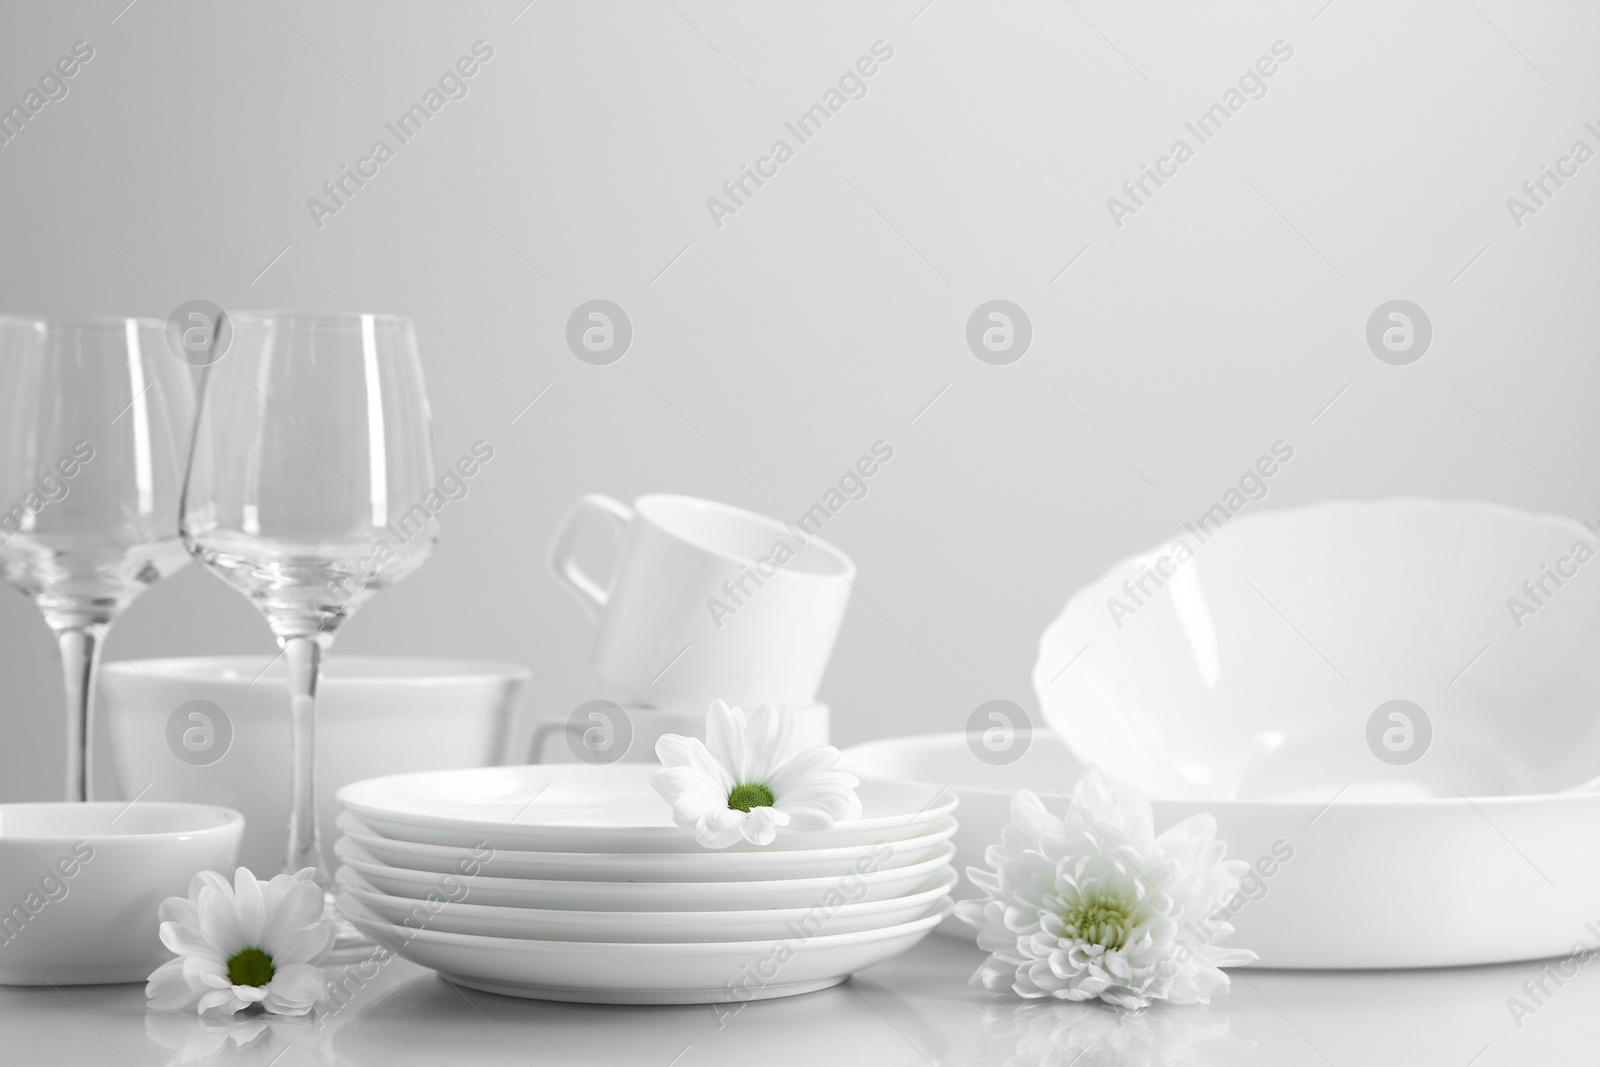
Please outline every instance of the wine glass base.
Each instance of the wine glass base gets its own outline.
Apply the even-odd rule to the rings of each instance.
[[[336,967],[359,963],[372,957],[379,946],[364,935],[338,913],[333,892],[326,892],[325,898],[324,920],[334,925],[336,935],[334,945],[322,962],[323,967]]]

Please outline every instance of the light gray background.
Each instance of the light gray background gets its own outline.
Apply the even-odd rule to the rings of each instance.
[[[2,304],[5,311],[167,314],[180,303],[394,311],[417,319],[443,462],[487,438],[498,457],[447,512],[436,558],[356,616],[334,650],[528,659],[541,673],[527,693],[529,715],[563,714],[598,690],[586,666],[591,629],[541,562],[556,519],[581,492],[685,491],[792,519],[879,438],[896,456],[826,530],[862,570],[825,690],[841,745],[894,733],[959,729],[979,702],[1004,697],[1035,708],[1028,680],[1038,636],[1072,590],[1122,556],[1159,541],[1214,502],[1278,438],[1296,448],[1264,506],[1402,493],[1486,500],[1600,518],[1593,477],[1599,159],[1517,230],[1504,201],[1600,120],[1600,8],[1497,0],[1172,3],[668,3],[240,3],[108,2],[7,7],[0,17],[0,101],[9,107],[75,40],[90,40],[96,57],[0,156]],[[8,730],[0,750],[0,799],[55,798],[63,733],[55,648],[31,604],[0,600],[0,656]],[[265,624],[243,598],[194,565],[146,594],[113,630],[111,658],[274,650]],[[704,203],[880,38],[895,57],[736,217],[715,228]],[[304,203],[481,38],[495,58],[321,231]],[[1104,204],[1280,38],[1295,56],[1137,215],[1114,228]],[[613,367],[583,365],[562,339],[571,309],[597,296],[622,304],[635,324],[633,349]],[[984,365],[964,345],[967,315],[993,297],[1018,302],[1032,317],[1033,349],[1012,367]],[[1382,364],[1364,344],[1367,315],[1394,297],[1417,301],[1433,319],[1433,349],[1408,368]]]

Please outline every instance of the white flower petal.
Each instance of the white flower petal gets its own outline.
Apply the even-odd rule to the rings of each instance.
[[[206,940],[223,959],[227,959],[249,943],[245,939],[231,890],[222,891],[209,888],[202,890],[198,903],[200,925],[199,930]]]
[[[699,739],[665,734],[657,743],[656,749],[658,757],[664,766],[670,768],[685,768],[693,771],[719,787],[724,795],[736,785],[729,770],[719,762]]]
[[[778,827],[789,824],[789,815],[774,808],[763,806],[752,808],[741,822],[740,830],[746,840],[754,844],[763,846],[771,843],[776,837]]]
[[[317,923],[295,929],[284,935],[275,935],[267,939],[261,948],[272,958],[275,969],[281,971],[285,966],[319,963],[332,947],[336,936],[332,923]]]
[[[306,964],[292,964],[276,971],[272,980],[263,990],[266,1010],[281,1014],[298,1015],[306,1013],[325,993],[327,984],[326,976],[320,968]]]
[[[192,956],[218,961],[223,959],[219,951],[209,939],[197,929],[172,922],[163,922],[158,929],[159,938],[166,948],[181,957]]]
[[[775,771],[787,755],[792,731],[792,717],[784,710],[774,705],[766,704],[747,716],[744,729],[742,761],[740,766],[732,768],[737,784],[758,782],[767,784],[775,775]]]
[[[324,891],[313,882],[297,881],[287,889],[278,903],[276,913],[268,917],[267,935],[275,941],[281,940],[289,931],[310,925],[322,919],[326,906]]]
[[[198,1004],[198,1011],[205,1012],[220,1009],[226,1012],[234,1012],[246,1007],[247,1003],[235,997],[232,987],[214,990],[203,995]]]
[[[198,910],[194,901],[188,898],[175,896],[166,898],[158,908],[158,920],[164,922],[172,922],[196,928],[199,926]]]
[[[705,745],[711,759],[727,770],[730,774],[735,773],[742,753],[744,718],[742,710],[731,707],[719,698],[713,701],[708,709]]]
[[[184,978],[191,988],[201,992],[213,989],[224,989],[231,986],[227,973],[227,968],[225,963],[194,956],[182,957]]]
[[[261,947],[263,938],[266,907],[260,884],[247,868],[241,867],[236,870],[234,886],[234,907],[243,944]]]
[[[146,995],[151,1007],[157,1010],[177,1010],[194,1008],[202,993],[191,988],[184,978],[184,958],[178,957],[163,964],[149,975],[146,986]]]
[[[834,768],[842,758],[839,750],[830,745],[820,745],[803,750],[786,758],[776,765],[762,780],[768,784],[776,796]],[[836,772],[850,778],[853,784],[857,779],[845,772]]]
[[[736,843],[745,837],[743,827],[748,818],[747,813],[725,807],[705,813],[694,825],[698,842],[704,847],[720,849]]]

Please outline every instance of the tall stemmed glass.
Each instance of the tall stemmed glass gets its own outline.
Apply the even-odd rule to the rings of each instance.
[[[0,316],[0,562],[5,580],[32,598],[59,641],[68,716],[66,799],[88,800],[91,786],[91,705],[100,652],[109,626],[140,592],[188,562],[178,532],[178,507],[194,401],[190,368],[167,349],[162,322],[118,317],[63,318]]]
[[[292,773],[288,871],[314,866],[319,884],[328,889],[332,874],[318,832],[314,767],[316,705],[321,659],[341,624],[374,592],[406,576],[426,559],[437,537],[437,522],[429,505],[437,500],[425,387],[411,321],[386,314],[273,312],[232,313],[232,346],[204,370],[181,522],[184,541],[197,559],[251,599],[266,617],[286,659],[291,702]]]

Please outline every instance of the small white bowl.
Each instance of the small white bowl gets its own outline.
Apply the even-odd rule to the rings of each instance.
[[[0,804],[0,985],[91,984],[142,981],[171,955],[158,940],[158,909],[164,897],[186,895],[192,875],[204,870],[233,872],[245,822],[237,811],[210,805],[140,802]]]
[[[99,676],[98,707],[108,720],[117,779],[124,797],[223,804],[245,813],[247,823],[241,862],[259,874],[276,873],[285,861],[290,803],[290,721],[284,662],[264,656],[220,656],[105,663]],[[502,763],[514,729],[518,692],[530,674],[526,668],[496,663],[400,657],[333,655],[327,658],[319,692],[316,762],[319,821],[324,849],[331,857],[337,789],[356,780],[409,771],[488,766]],[[221,709],[231,739],[224,741],[224,723],[191,718],[190,701],[207,701]],[[183,747],[186,736],[192,744],[218,746],[191,752]],[[198,713],[215,720],[216,713],[200,705]]]

